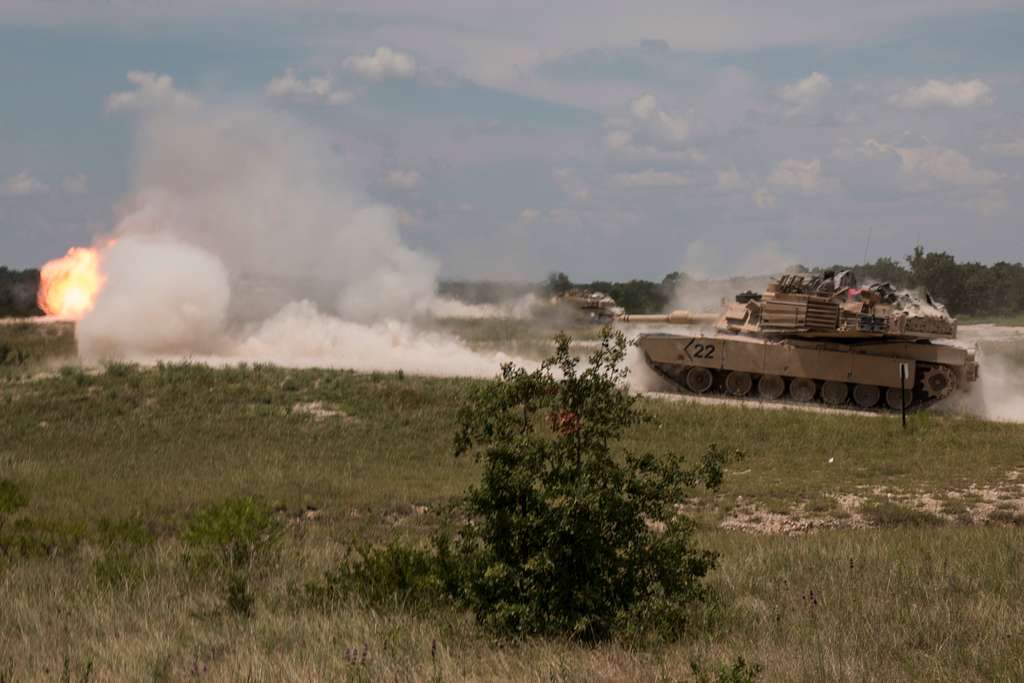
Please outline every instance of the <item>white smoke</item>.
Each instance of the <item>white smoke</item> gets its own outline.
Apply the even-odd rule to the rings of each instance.
[[[102,266],[107,278],[107,285],[92,312],[80,322],[76,331],[81,355],[88,359],[117,357],[125,353],[149,355],[173,354],[183,351],[211,353],[224,344],[223,337],[230,294],[227,271],[219,259],[208,252],[164,236],[127,236],[103,252]]]
[[[768,286],[771,277],[785,271],[796,263],[795,257],[784,255],[776,243],[768,242],[747,250],[722,250],[697,239],[689,244],[682,260],[681,271],[685,276],[677,284],[670,307],[686,309],[698,312],[718,312],[724,303],[733,301],[736,294],[749,290],[761,292]]]
[[[227,362],[253,360],[292,365],[408,370],[436,374],[494,375],[504,356],[476,354],[455,338],[419,332],[413,322],[451,304],[435,296],[438,261],[408,248],[400,238],[396,210],[373,203],[355,189],[340,156],[316,132],[283,115],[255,108],[211,106],[189,96],[195,107],[163,106],[165,98],[140,108],[136,188],[123,205],[123,216],[111,235],[117,242],[103,252],[102,263],[107,280],[94,309],[78,327],[80,351],[86,360],[188,358]]]
[[[992,420],[1024,422],[1024,328],[987,325],[965,325],[959,328],[957,344],[966,348],[975,348],[980,369],[978,381],[970,391],[946,402],[945,409],[950,412],[968,414]]]
[[[545,303],[535,294],[529,293],[509,300],[491,304],[470,304],[458,300],[438,297],[429,306],[429,312],[434,318],[461,319],[495,319],[528,320],[533,318],[538,310],[545,307]]]
[[[341,367],[358,370],[404,370],[420,374],[440,376],[460,375],[485,377],[494,375],[501,364],[511,359],[502,353],[483,354],[471,351],[459,340],[449,335],[425,331],[412,324],[395,320],[385,320],[372,324],[355,323],[321,313],[308,300],[287,305],[278,314],[263,322],[240,342],[234,350],[234,355],[253,361],[298,367]]]

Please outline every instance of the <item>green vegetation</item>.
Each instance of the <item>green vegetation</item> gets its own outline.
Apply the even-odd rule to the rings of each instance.
[[[36,301],[37,292],[39,287],[39,271],[34,269],[22,271],[13,270],[0,266],[0,318],[9,317],[22,317],[42,315],[42,311],[38,307]]]
[[[860,508],[860,513],[874,526],[890,527],[913,526],[938,526],[944,524],[944,519],[933,513],[914,509],[891,501],[881,501],[863,504]]]
[[[749,452],[749,458],[728,466],[720,489],[691,496],[685,508],[694,521],[693,545],[717,554],[721,562],[706,578],[707,600],[694,606],[681,639],[652,647],[622,637],[591,646],[556,637],[497,643],[470,611],[443,600],[428,548],[447,502],[481,479],[486,464],[452,456],[452,436],[460,428],[459,408],[493,385],[483,381],[251,366],[220,368],[185,363],[146,368],[121,364],[98,371],[70,370],[33,376],[0,376],[0,476],[19,503],[5,508],[0,557],[0,671],[9,681],[90,676],[96,680],[537,680],[750,680],[760,665],[762,680],[1020,680],[1024,675],[1019,607],[1024,584],[1021,515],[1024,425],[917,414],[904,432],[897,418],[762,410],[643,399],[636,404],[652,418],[633,427],[618,446],[628,452],[676,453],[718,443]],[[841,522],[862,522],[872,528],[840,528],[803,535],[757,535],[724,530],[719,524],[750,508]],[[952,499],[962,502],[921,521],[917,498]],[[317,402],[330,411],[305,410]]]
[[[46,323],[14,322],[0,324],[0,380],[29,376],[62,362],[69,362],[76,354],[73,324],[65,323]]]
[[[706,597],[701,580],[715,565],[715,556],[692,547],[693,522],[677,512],[694,486],[719,487],[726,456],[713,446],[698,465],[688,469],[680,455],[615,453],[626,432],[648,418],[637,406],[637,398],[621,390],[627,344],[623,334],[606,332],[600,347],[591,354],[583,371],[569,351],[569,338],[559,336],[555,355],[532,373],[508,363],[498,382],[482,385],[460,413],[455,455],[472,455],[484,465],[481,483],[460,502],[466,518],[460,522],[453,548],[444,542],[445,559],[458,569],[457,596],[486,625],[505,635],[558,635],[589,642],[627,633],[673,637],[683,631],[692,604]]]

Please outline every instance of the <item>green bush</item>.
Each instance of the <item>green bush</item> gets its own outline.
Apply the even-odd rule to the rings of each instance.
[[[146,569],[143,558],[146,549],[153,544],[154,538],[149,528],[138,517],[130,517],[122,520],[114,521],[104,519],[99,522],[97,532],[101,554],[94,563],[94,573],[99,584],[104,587],[121,590],[133,588],[141,583]]]
[[[66,556],[76,552],[85,535],[83,527],[75,523],[59,522],[41,522],[22,517],[15,520],[8,530],[0,535],[0,555],[25,558],[38,557]]]
[[[28,502],[28,497],[21,489],[16,482],[6,479],[0,479],[0,532],[1,534],[8,518],[18,511],[26,506]]]
[[[559,335],[555,355],[533,372],[507,364],[499,381],[484,386],[460,412],[455,454],[470,454],[483,462],[481,486],[471,489],[458,508],[464,518],[453,536],[439,539],[440,565],[452,568],[452,591],[484,624],[508,636],[559,635],[591,642],[614,635],[672,637],[681,633],[693,604],[708,596],[701,580],[715,565],[715,555],[692,545],[693,523],[678,512],[693,486],[718,487],[724,464],[731,456],[713,445],[696,466],[688,467],[678,455],[631,454],[614,448],[627,429],[649,419],[622,385],[628,372],[623,366],[627,345],[624,335],[605,330],[600,347],[582,368],[569,351],[569,338]]]
[[[257,564],[267,559],[274,551],[283,533],[284,526],[265,502],[255,497],[241,497],[229,499],[201,510],[189,523],[183,535],[183,541],[187,547],[186,559],[198,568],[213,568],[227,572],[249,571]]]
[[[276,550],[284,530],[284,524],[264,501],[254,497],[231,498],[210,506],[199,512],[190,522],[183,535],[186,551],[185,559],[195,570],[216,572],[223,581],[223,592],[227,609],[242,616],[250,616],[256,599],[251,585],[253,574],[266,566]]]
[[[6,479],[0,479],[0,553],[7,556],[13,547],[18,549],[19,545],[14,537],[8,537],[5,533],[5,528],[10,517],[27,505],[28,497],[21,489],[16,482]]]
[[[933,513],[915,509],[889,501],[863,503],[858,510],[871,525],[883,527],[903,527],[940,526],[946,523],[945,519]]]
[[[420,612],[443,603],[447,597],[443,588],[443,570],[433,552],[392,543],[383,547],[367,547],[350,550],[345,560],[337,569],[326,573],[323,582],[306,584],[305,594],[308,601],[320,607],[330,609],[338,607],[353,599],[365,606],[376,608],[394,608],[415,612]]]
[[[255,601],[255,597],[250,589],[249,577],[245,573],[239,572],[233,572],[228,575],[226,590],[226,604],[231,611],[242,616],[247,616],[251,615]]]
[[[746,662],[743,657],[738,657],[732,665],[726,666],[721,666],[714,672],[707,671],[698,662],[691,662],[691,670],[693,674],[695,683],[754,683],[760,678],[763,668],[760,664]]]

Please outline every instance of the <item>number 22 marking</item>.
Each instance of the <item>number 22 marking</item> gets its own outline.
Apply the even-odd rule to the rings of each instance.
[[[714,358],[715,348],[714,344],[705,344],[697,343],[695,346],[694,358],[710,360]]]

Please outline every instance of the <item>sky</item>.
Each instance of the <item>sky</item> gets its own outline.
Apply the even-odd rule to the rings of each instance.
[[[437,260],[443,277],[524,280],[563,270],[576,280],[658,278],[678,269],[699,277],[779,271],[792,264],[825,265],[908,255],[915,245],[984,263],[1024,261],[1024,2],[761,0],[624,2],[358,1],[183,0],[0,0],[0,264],[30,268],[94,240],[115,226],[139,178],[138,124],[123,112],[144,95],[185,104],[192,100],[270,111],[297,123],[345,170],[346,189],[396,209],[404,244]]]

